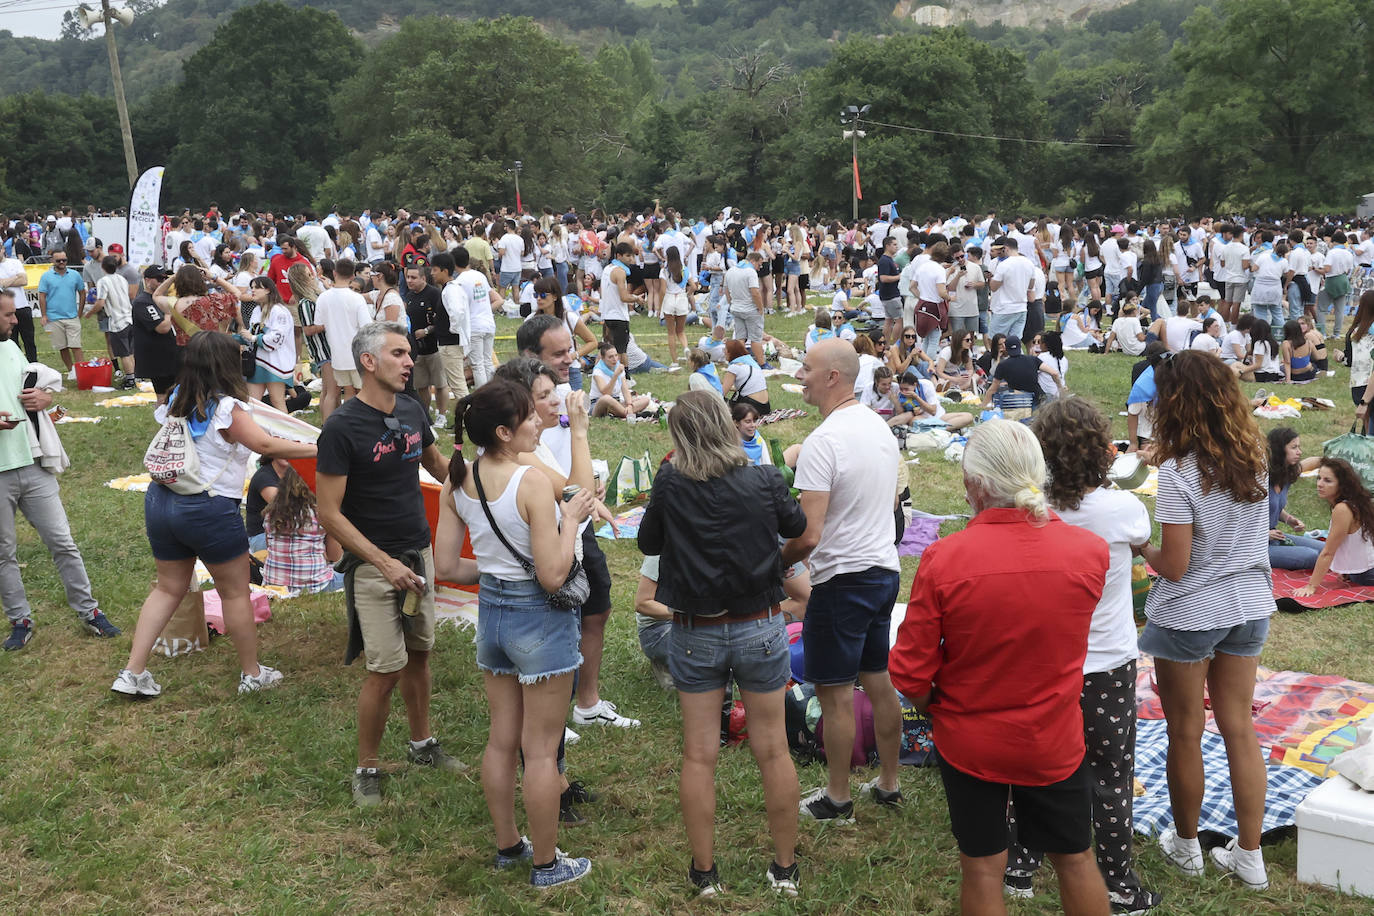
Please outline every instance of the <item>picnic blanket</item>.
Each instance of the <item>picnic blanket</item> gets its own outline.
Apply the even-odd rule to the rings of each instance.
[[[54,421],[58,425],[64,424],[79,423],[99,424],[105,417],[84,417],[67,414]]]
[[[1302,768],[1322,777],[1330,776],[1329,765],[1336,756],[1354,747],[1356,743],[1356,730],[1360,723],[1374,715],[1374,704],[1356,698],[1337,710],[1343,714],[1340,718],[1311,732],[1295,744],[1277,744],[1270,747],[1269,762]]]
[[[153,405],[157,403],[157,397],[151,390],[147,391],[140,390],[136,393],[111,397],[95,402],[95,406],[107,408],[116,407],[129,407]]]
[[[1135,756],[1135,777],[1144,787],[1144,794],[1134,798],[1133,823],[1135,831],[1146,836],[1156,835],[1172,824],[1166,769],[1168,740],[1166,723],[1162,720],[1140,719],[1137,724],[1137,736]],[[1232,837],[1239,834],[1232,799],[1228,762],[1223,739],[1212,731],[1205,731],[1202,740],[1205,783],[1199,828]],[[1264,833],[1295,825],[1295,810],[1311,791],[1323,782],[1322,777],[1297,766],[1271,765],[1266,767],[1267,783],[1263,828]]]
[[[478,605],[478,597],[475,593],[445,585],[437,585],[435,593],[435,613],[436,623],[446,622],[458,628],[475,628],[477,623]]]
[[[806,416],[807,412],[804,410],[793,408],[780,408],[769,413],[758,420],[758,425],[767,425],[778,422],[795,418]]]
[[[151,482],[150,474],[142,473],[117,478],[107,481],[105,486],[113,489],[134,492],[146,492]]]
[[[1261,666],[1258,670],[1253,702],[1255,730],[1267,757],[1273,747],[1298,748],[1314,734],[1374,704],[1374,686],[1336,676],[1317,675],[1294,671],[1278,671]],[[1137,682],[1137,713],[1140,720],[1163,720],[1163,713],[1154,684],[1154,659],[1143,657],[1138,661]],[[1206,727],[1209,733],[1216,733],[1216,723],[1208,711]]]
[[[637,537],[644,513],[646,508],[642,505],[633,507],[615,516],[615,523],[619,533],[618,535],[614,532],[610,523],[603,523],[594,531],[597,537],[608,539],[632,539]]]
[[[1273,591],[1279,610],[1291,613],[1300,613],[1312,609],[1327,608],[1363,602],[1374,602],[1374,586],[1362,586],[1351,584],[1335,574],[1328,574],[1313,595],[1300,597],[1293,594],[1296,590],[1305,586],[1310,579],[1311,571],[1273,569],[1272,573],[1273,581]]]

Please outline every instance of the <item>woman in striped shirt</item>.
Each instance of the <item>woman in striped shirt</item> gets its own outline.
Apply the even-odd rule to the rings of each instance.
[[[1161,546],[1143,545],[1139,552],[1159,574],[1146,603],[1147,624],[1139,639],[1139,650],[1155,657],[1157,685],[1169,731],[1168,780],[1175,827],[1159,835],[1167,859],[1188,875],[1202,875],[1205,866],[1197,836],[1205,773],[1200,747],[1205,721],[1203,697],[1207,689],[1215,719],[1226,744],[1239,837],[1211,854],[1217,866],[1259,891],[1268,885],[1260,844],[1267,775],[1250,715],[1256,671],[1274,608],[1267,543],[1268,524],[1266,448],[1234,373],[1214,355],[1190,350],[1166,357],[1155,369],[1154,450],[1160,464],[1156,519],[1161,525]]]

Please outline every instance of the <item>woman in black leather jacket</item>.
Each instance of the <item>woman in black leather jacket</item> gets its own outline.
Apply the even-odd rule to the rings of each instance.
[[[678,690],[683,717],[684,747],[680,800],[692,855],[689,877],[705,897],[721,891],[713,856],[714,772],[719,748],[719,714],[725,690],[732,677],[738,684],[749,724],[750,747],[760,768],[775,856],[765,875],[776,892],[794,897],[798,891],[795,851],[799,789],[785,734],[784,692],[790,672],[788,641],[779,604],[784,598],[779,537],[798,537],[806,530],[805,516],[776,468],[750,465],[724,403],[713,392],[693,391],[682,395],[667,417],[676,452],[659,470],[639,533],[638,545],[645,554],[661,556],[656,599],[674,611],[668,664]]]

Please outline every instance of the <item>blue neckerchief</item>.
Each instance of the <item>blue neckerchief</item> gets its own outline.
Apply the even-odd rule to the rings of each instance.
[[[614,371],[599,358],[593,370],[595,372],[599,371],[603,374],[609,376],[614,374]]]
[[[207,403],[207,416],[203,419],[199,418],[193,410],[191,415],[185,418],[193,440],[198,441],[208,432],[217,404],[217,400],[212,400]],[[168,405],[173,402],[180,387],[175,385],[168,395]]]
[[[763,448],[761,440],[756,432],[754,436],[750,439],[745,439],[741,438],[741,446],[753,465],[758,465],[762,459]]]
[[[617,258],[613,258],[609,266],[612,267],[619,267],[624,270],[628,279],[629,267]]]
[[[716,392],[723,396],[723,387],[715,368],[714,363],[708,363],[700,369],[695,372],[706,377]]]

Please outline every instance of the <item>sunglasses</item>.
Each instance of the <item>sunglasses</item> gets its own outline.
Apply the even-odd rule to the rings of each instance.
[[[395,417],[384,417],[384,426],[390,431],[394,433],[399,433],[401,429],[401,425],[399,419]]]
[[[535,297],[538,299],[551,298],[555,295],[554,294],[545,292],[547,293],[537,293]]]
[[[916,335],[912,334],[902,334],[903,339],[909,339],[913,340],[916,339]]]
[[[65,259],[54,259],[51,263],[59,265],[64,265],[69,262]]]

